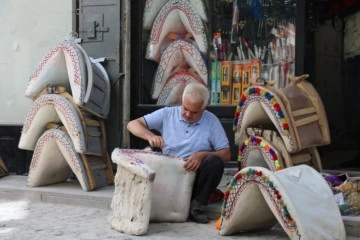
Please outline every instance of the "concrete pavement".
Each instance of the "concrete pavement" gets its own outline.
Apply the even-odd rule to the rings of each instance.
[[[87,192],[82,191],[78,182],[69,182],[47,186],[34,188],[26,187],[26,176],[11,175],[0,179],[0,239],[4,239],[8,240],[13,239],[19,240],[28,239],[38,239],[43,240],[54,239],[65,240],[80,239],[156,239],[160,240],[177,239],[192,239],[196,240],[205,239],[274,239],[278,240],[289,239],[285,232],[277,225],[272,231],[249,233],[239,233],[235,235],[227,236],[220,236],[214,225],[214,220],[207,224],[197,224],[193,222],[179,223],[150,223],[148,233],[143,236],[132,236],[121,233],[111,228],[107,221],[108,212],[114,190],[113,186],[101,188],[95,191]],[[217,219],[220,215],[220,203],[209,205],[208,210],[211,214],[212,219]],[[233,175],[228,171],[228,175],[225,174],[219,188],[224,191],[228,182]],[[359,238],[348,235],[347,240],[359,239]],[[354,228],[359,226],[354,224]]]
[[[223,237],[218,234],[214,227],[213,222],[208,224],[197,224],[192,222],[180,223],[151,223],[147,234],[143,236],[131,236],[117,232],[116,230],[110,228],[110,226],[107,222],[107,211],[103,209],[61,204],[55,204],[35,202],[30,202],[26,200],[18,200],[8,201],[0,200],[0,210],[7,215],[0,216],[0,239],[7,240],[13,239],[20,240],[28,239],[35,240],[47,240],[51,239],[62,240],[73,240],[122,239],[130,240],[141,239],[155,239],[159,240],[178,239],[192,239],[196,240],[205,239],[238,239],[240,236]],[[288,239],[285,233],[281,230],[270,232],[241,235],[242,239]]]

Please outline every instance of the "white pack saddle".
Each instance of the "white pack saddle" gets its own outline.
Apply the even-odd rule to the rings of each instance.
[[[169,0],[146,0],[145,5],[143,16],[143,29],[150,30],[156,17],[160,10]],[[196,11],[199,15],[204,21],[208,21],[204,3],[203,0],[189,0]]]
[[[104,132],[105,132],[102,120],[87,112],[78,108],[65,96],[58,94],[44,94],[35,99],[26,116],[22,130],[18,146],[20,149],[29,150],[34,150],[36,143],[45,130],[48,123],[53,123],[61,125],[64,125],[67,132],[72,140],[75,148],[78,153],[84,153],[101,156],[103,153],[102,146],[106,140]]]
[[[207,85],[208,77],[208,72],[206,64],[204,60],[200,51],[192,44],[188,41],[179,39],[170,43],[165,49],[163,53],[153,81],[152,94],[152,99],[158,99],[166,83],[171,76],[176,73],[176,69],[186,68],[190,68],[194,69],[194,72],[199,75],[205,85]]]
[[[314,87],[305,79],[308,75],[304,75],[292,81],[289,85],[282,89],[277,89],[273,87],[264,85],[254,85],[245,90],[241,95],[235,114],[234,124],[235,136],[235,144],[241,144],[247,138],[245,131],[248,127],[259,126],[262,128],[277,131],[282,138],[288,152],[295,153],[307,148],[325,145],[330,143],[330,137],[328,124],[326,114],[320,97]]]
[[[158,105],[181,105],[182,100],[182,96],[184,89],[188,84],[193,83],[199,83],[204,84],[202,80],[198,75],[194,73],[180,72],[170,77],[162,90],[157,102]]]
[[[113,176],[111,163],[108,155],[101,156],[81,154],[76,152],[76,151],[73,143],[67,132],[59,129],[51,128],[43,133],[38,140],[35,148],[29,169],[29,172],[27,180],[27,185],[31,187],[35,187],[47,185],[64,182],[69,179],[70,173],[74,173],[84,191],[90,191],[105,186],[113,184]]]
[[[185,35],[189,33],[191,34],[199,48],[202,53],[206,54],[208,47],[207,37],[204,25],[201,18],[192,5],[189,0],[170,0],[162,7],[155,20],[152,28],[146,52],[145,58],[154,61],[159,62],[161,57],[161,48],[163,44],[167,43],[168,39],[167,38],[168,34],[173,33],[180,35]]]
[[[306,165],[300,165],[273,172],[263,167],[247,167],[238,172],[232,179],[225,193],[221,217],[220,232],[221,235],[230,235],[239,232],[250,232],[265,230],[270,230],[278,221],[291,240],[299,239],[310,240],[314,239],[339,240],[346,240],[344,224],[338,207],[331,189],[321,175],[314,169]]]
[[[85,108],[89,111],[101,118],[106,118],[108,114],[110,105],[110,82],[106,71],[100,63],[90,58],[82,47],[72,39],[58,44],[47,53],[40,62],[31,76],[27,87],[25,91],[25,96],[30,98],[35,99],[43,89],[50,85],[65,87],[68,92],[72,95],[74,101],[77,105]]]
[[[184,162],[183,159],[161,154],[161,153],[142,150],[115,148],[111,156],[112,161],[118,165],[117,171],[115,177],[115,190],[108,219],[109,222],[113,228],[121,232],[132,235],[142,235],[146,233],[149,225],[149,221],[158,222],[185,222],[188,216],[192,191],[193,183],[195,179],[195,172],[189,172],[185,170],[183,166]]]

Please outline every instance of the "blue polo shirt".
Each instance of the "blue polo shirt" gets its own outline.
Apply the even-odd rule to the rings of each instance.
[[[229,141],[221,124],[217,117],[212,113],[206,110],[204,112],[200,120],[194,123],[189,123],[184,120],[181,114],[181,106],[175,106],[171,107],[165,107],[144,116],[144,119],[149,129],[154,129],[160,132],[165,142],[162,150],[164,154],[185,158],[196,152],[203,151],[217,151],[225,148],[229,148]]]

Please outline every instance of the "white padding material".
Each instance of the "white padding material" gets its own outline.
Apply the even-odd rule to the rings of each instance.
[[[135,235],[141,235],[147,232],[149,221],[160,222],[164,221],[173,222],[185,222],[188,216],[192,191],[193,183],[195,179],[195,172],[187,172],[183,166],[183,159],[165,155],[155,152],[131,149],[123,149],[115,148],[111,157],[113,162],[118,164],[118,170],[115,177],[115,190],[108,219],[112,227],[122,232]]]
[[[248,167],[243,169],[236,174],[231,181],[225,194],[222,212],[220,232],[221,235],[229,235],[237,232],[250,231],[256,231],[270,229],[278,221],[291,239],[303,239],[307,240],[318,239],[346,239],[344,224],[333,194],[329,186],[320,174],[312,168],[306,165],[299,165],[274,172],[261,167]]]

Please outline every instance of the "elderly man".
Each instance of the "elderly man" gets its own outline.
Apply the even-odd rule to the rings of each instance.
[[[218,118],[213,114],[205,109],[209,100],[209,91],[203,84],[197,83],[190,83],[185,88],[182,97],[182,106],[177,106],[165,107],[144,116],[131,121],[127,124],[127,129],[136,136],[148,141],[151,147],[161,148],[164,154],[180,157],[185,159],[184,168],[189,171],[195,171],[197,172],[193,190],[192,201],[190,207],[190,218],[194,221],[200,223],[205,223],[209,222],[209,218],[207,214],[204,210],[210,195],[216,188],[220,182],[224,171],[224,162],[229,161],[231,157],[228,140],[224,130]],[[162,134],[159,136],[150,130],[156,130]]]

